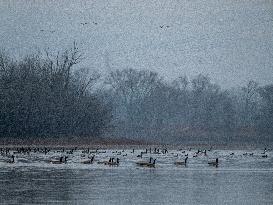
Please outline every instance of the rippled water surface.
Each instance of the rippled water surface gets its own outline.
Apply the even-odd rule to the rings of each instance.
[[[196,150],[192,151],[186,150],[184,154],[181,150],[171,150],[166,154],[144,154],[142,159],[136,156],[143,150],[136,150],[133,154],[131,150],[108,150],[104,153],[83,154],[81,149],[70,154],[52,151],[46,155],[42,153],[15,154],[15,164],[5,162],[10,158],[6,156],[0,156],[0,203],[5,204],[77,204],[199,204],[273,204],[273,164],[272,151],[267,151],[268,158],[262,158],[262,150],[214,150],[207,152],[207,156],[200,154],[194,157]],[[149,160],[149,156],[157,159],[155,168],[140,167],[135,164],[138,160]],[[115,167],[96,163],[99,161],[108,160],[110,156],[120,158],[120,165]],[[46,160],[65,155],[69,156],[66,164],[50,164]],[[187,166],[175,166],[174,162],[185,158],[186,153],[189,157]],[[83,164],[79,162],[95,154],[95,162],[91,164]],[[208,161],[216,159],[214,158],[219,157],[219,167],[208,166]],[[248,155],[253,152],[253,156]],[[234,155],[230,155],[233,151]]]

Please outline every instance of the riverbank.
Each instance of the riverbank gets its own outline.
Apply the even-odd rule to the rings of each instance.
[[[254,149],[273,148],[273,142],[269,141],[257,141],[253,142],[241,141],[232,140],[228,142],[211,140],[188,140],[183,142],[175,143],[158,143],[149,141],[139,140],[134,140],[126,138],[119,138],[115,139],[111,138],[83,138],[72,137],[68,138],[18,138],[14,139],[8,138],[0,138],[0,146],[13,148],[20,147],[42,147],[61,148],[59,147],[68,148],[72,148],[76,147],[81,148],[107,149],[111,148],[116,149],[144,148],[151,147],[165,147],[171,149],[187,149],[191,148],[196,149],[209,149],[211,146],[214,149],[232,149],[234,150],[245,149],[249,150]]]

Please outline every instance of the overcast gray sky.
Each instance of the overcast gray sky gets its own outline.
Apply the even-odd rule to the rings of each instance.
[[[149,69],[157,72],[166,77],[171,79],[184,74],[191,76],[201,73],[209,74],[214,81],[228,87],[242,85],[248,80],[253,79],[263,84],[268,83],[273,83],[273,0],[88,0],[0,0],[0,38],[1,46],[13,55],[24,54],[49,47],[55,50],[62,50],[72,45],[74,40],[78,42],[79,46],[85,54],[84,64],[97,69],[104,70],[130,67],[140,69]]]

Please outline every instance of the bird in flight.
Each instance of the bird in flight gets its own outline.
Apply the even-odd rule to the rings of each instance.
[[[164,26],[165,25],[160,25],[160,28],[163,28]],[[168,25],[164,27],[169,28],[171,27]]]
[[[47,32],[53,33],[57,31],[55,30],[50,30],[40,29],[40,32],[46,32],[49,33]]]

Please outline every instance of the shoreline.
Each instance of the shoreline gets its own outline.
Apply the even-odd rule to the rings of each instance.
[[[101,138],[91,139],[86,139],[70,138],[66,139],[58,138],[51,138],[47,139],[43,138],[37,139],[12,139],[2,138],[0,141],[0,148],[13,148],[15,149],[21,147],[49,147],[55,149],[62,148],[69,149],[77,147],[77,148],[82,149],[90,148],[91,149],[143,149],[153,147],[151,148],[159,147],[157,148],[180,149],[187,149],[191,148],[196,149],[209,149],[211,146],[213,149],[230,150],[239,150],[244,149],[248,150],[255,149],[263,149],[266,147],[272,149],[273,147],[273,142],[269,142],[267,143],[263,142],[259,143],[235,142],[225,143],[227,142],[186,142],[177,144],[163,143],[159,143],[136,140],[126,139],[128,138],[112,139]]]

